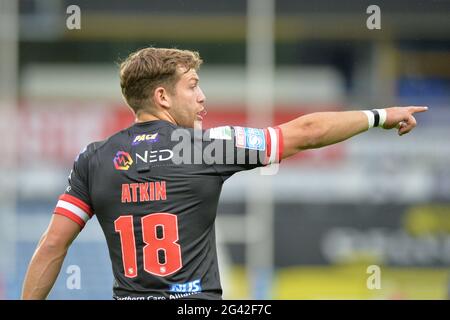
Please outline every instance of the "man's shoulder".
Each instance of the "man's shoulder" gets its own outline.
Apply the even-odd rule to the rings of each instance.
[[[84,151],[85,151],[87,155],[91,155],[104,148],[111,144],[120,143],[130,135],[128,133],[130,128],[126,128],[115,133],[103,140],[95,141],[90,143],[86,146]]]
[[[75,159],[75,163],[87,163],[92,156],[99,148],[103,146],[106,140],[102,140],[104,141],[98,141],[92,142],[87,145],[83,148]]]
[[[86,153],[93,153],[99,149],[106,144],[107,140],[105,139],[106,140],[96,141],[92,142],[87,145],[86,148]]]
[[[83,150],[80,153],[77,159],[81,157],[86,158],[86,159],[91,157],[97,152],[102,149],[106,147],[113,141],[120,138],[123,134],[126,129],[118,132],[103,140],[95,141],[91,142],[85,146]]]

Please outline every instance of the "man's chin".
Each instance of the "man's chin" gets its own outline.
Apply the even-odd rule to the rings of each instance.
[[[194,121],[193,128],[196,129],[200,129],[201,131],[202,127],[202,120],[198,120],[198,119]]]

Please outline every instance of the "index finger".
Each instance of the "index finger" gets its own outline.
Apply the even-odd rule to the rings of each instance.
[[[409,109],[408,110],[411,114],[420,112],[424,112],[428,110],[428,107],[426,106],[411,106],[407,108]]]

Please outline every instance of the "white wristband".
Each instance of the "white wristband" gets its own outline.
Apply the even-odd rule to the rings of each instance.
[[[363,112],[365,113],[368,119],[368,129],[373,128],[374,124],[374,116],[373,112],[368,110],[364,110]]]
[[[368,127],[369,129],[374,127],[375,126],[379,127],[383,127],[387,117],[387,114],[385,109],[375,109],[371,110],[363,110],[363,111],[366,115],[368,119]]]
[[[385,109],[375,109],[378,111],[380,119],[379,120],[379,125],[377,126],[382,127],[383,127],[383,126],[385,122],[387,117],[387,113]]]

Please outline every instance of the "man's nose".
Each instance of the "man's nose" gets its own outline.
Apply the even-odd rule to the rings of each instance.
[[[206,98],[201,88],[199,88],[199,91],[198,102],[203,104],[206,100]]]

